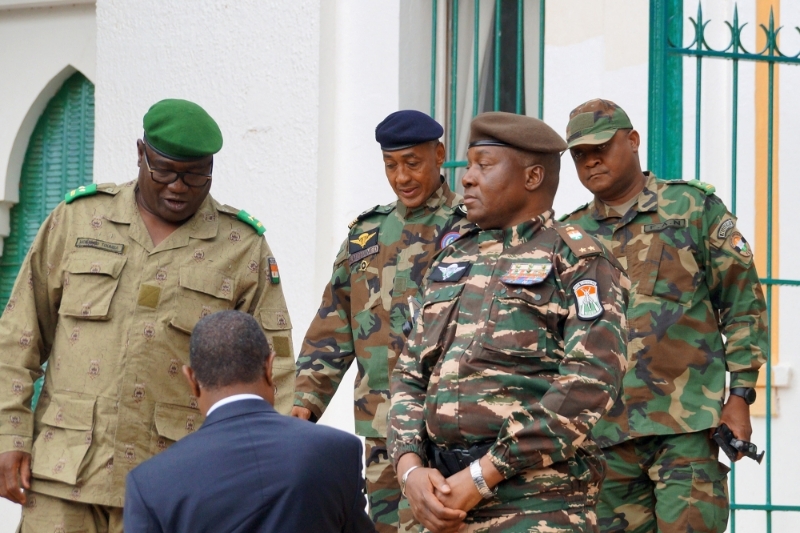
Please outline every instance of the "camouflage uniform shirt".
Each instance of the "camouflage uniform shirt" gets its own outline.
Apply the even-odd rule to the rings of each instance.
[[[632,283],[631,301],[628,310],[629,335],[628,366],[619,400],[594,431],[595,438],[603,448],[641,436],[689,433],[716,427],[719,422],[725,386],[725,372],[731,372],[731,387],[754,387],[767,350],[764,298],[753,262],[752,251],[736,226],[736,219],[713,193],[713,187],[698,182],[664,181],[648,173],[645,186],[634,205],[622,216],[597,199],[571,214],[567,220],[579,225],[602,242],[627,270]]]
[[[493,463],[508,481],[498,485],[498,497],[478,506],[476,513],[493,508],[499,513],[510,499],[524,512],[548,512],[567,508],[563,495],[577,489],[577,497],[587,498],[580,482],[590,479],[586,458],[596,466],[598,451],[588,437],[590,430],[615,400],[625,365],[627,278],[613,258],[609,259],[599,243],[578,229],[553,221],[551,210],[536,218],[505,230],[477,231],[453,243],[438,256],[428,275],[422,297],[422,310],[392,378],[392,402],[389,437],[393,462],[410,451],[426,459],[425,441],[444,447],[493,443],[488,453]],[[548,491],[557,497],[541,496]]]
[[[295,404],[309,409],[318,418],[322,415],[337,389],[346,371],[356,358],[358,366],[354,400],[356,433],[363,437],[385,438],[389,401],[389,378],[407,338],[401,328],[408,319],[408,296],[415,296],[434,256],[442,247],[473,227],[464,217],[464,211],[459,207],[461,199],[444,181],[423,206],[410,210],[398,202],[374,208],[360,215],[354,223],[336,258],[331,279],[324,292],[321,306],[307,333],[298,359]]]
[[[236,218],[238,210],[219,204],[209,195],[195,215],[155,247],[136,206],[134,181],[125,185],[99,184],[96,194],[58,205],[43,224],[23,264],[0,323],[0,452],[16,450],[32,452],[32,491],[80,502],[122,507],[127,471],[197,428],[204,421],[180,368],[188,362],[189,334],[202,315],[234,308],[257,317],[277,354],[274,370],[279,385],[278,407],[285,413],[289,412],[294,373],[289,317],[280,285],[272,283],[268,265],[272,255],[266,241],[252,227]],[[33,383],[46,360],[48,364],[43,390],[34,415],[30,410]]]

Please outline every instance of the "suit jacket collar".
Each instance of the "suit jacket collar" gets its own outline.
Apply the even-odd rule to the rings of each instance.
[[[266,401],[253,399],[246,399],[223,405],[213,411],[205,420],[200,429],[204,429],[214,424],[230,418],[257,413],[276,413],[275,409]]]

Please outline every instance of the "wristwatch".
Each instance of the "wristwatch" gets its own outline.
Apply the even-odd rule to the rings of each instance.
[[[490,499],[494,497],[496,493],[496,490],[491,490],[486,483],[482,473],[482,469],[479,460],[475,460],[470,465],[470,473],[474,483],[481,496],[485,499]]]
[[[729,390],[731,395],[735,395],[740,397],[744,399],[747,405],[751,405],[755,402],[757,394],[754,388],[750,387],[734,387]]]
[[[404,498],[406,496],[405,491],[408,475],[414,470],[421,467],[418,465],[416,465],[411,467],[402,475],[400,486],[401,484],[401,493]]]

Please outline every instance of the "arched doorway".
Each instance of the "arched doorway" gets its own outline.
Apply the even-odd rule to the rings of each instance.
[[[77,72],[66,80],[60,90],[50,101],[39,119],[31,136],[23,164],[20,179],[19,202],[10,210],[10,235],[4,241],[3,254],[0,261],[0,309],[4,309],[9,298],[20,267],[44,219],[64,198],[65,194],[70,190],[93,181],[94,115],[94,86],[82,73]],[[36,382],[32,406],[36,405],[41,387],[41,379]]]

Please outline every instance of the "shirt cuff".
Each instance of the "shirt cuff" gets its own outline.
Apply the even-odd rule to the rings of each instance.
[[[324,411],[324,407],[322,406],[319,398],[313,394],[303,393],[296,393],[294,399],[293,405],[296,406],[305,408],[311,411],[312,415],[310,421],[316,422],[322,415]]]
[[[753,371],[739,372],[732,372],[730,376],[730,388],[739,387],[755,388],[758,377],[758,370],[751,370]]]
[[[0,453],[3,453],[13,451],[19,451],[31,454],[33,438],[29,436],[28,437],[16,435],[0,435]]]
[[[402,456],[408,453],[413,453],[420,457],[425,465],[428,462],[424,451],[424,447],[418,443],[414,442],[410,443],[403,443],[395,442],[391,452],[392,458],[392,463],[396,471],[397,464]]]

